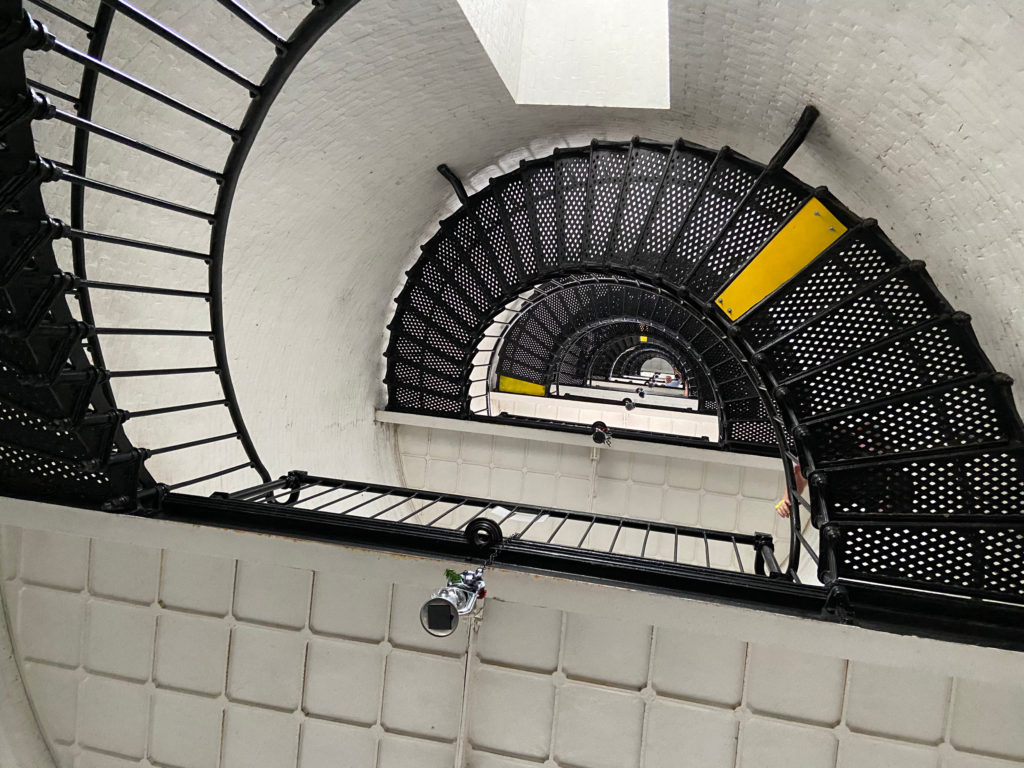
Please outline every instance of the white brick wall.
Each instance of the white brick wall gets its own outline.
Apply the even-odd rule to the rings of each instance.
[[[701,622],[698,602],[649,595],[661,608],[630,612],[609,587],[588,587],[591,597],[574,603],[524,600],[523,585],[537,585],[538,577],[494,571],[479,631],[462,626],[451,639],[432,638],[418,626],[417,609],[440,578],[443,562],[427,562],[416,581],[392,583],[394,575],[409,579],[408,560],[378,554],[347,566],[327,547],[134,519],[117,536],[87,536],[6,525],[0,531],[3,555],[3,599],[29,695],[59,767],[166,766],[185,768],[443,768],[522,768],[540,763],[555,768],[658,768],[662,766],[858,768],[898,767],[1007,768],[1024,764],[1024,748],[1019,721],[1024,705],[1018,655],[862,631],[837,654],[835,627],[752,612],[747,623]],[[795,622],[798,642],[780,646],[778,628]],[[159,573],[144,591],[128,574]],[[127,574],[118,584],[97,576],[106,567]],[[251,559],[255,539],[265,560]]]
[[[409,253],[452,197],[434,167],[444,161],[465,177],[498,173],[498,158],[548,153],[553,145],[581,138],[647,136],[668,141],[680,136],[715,146],[726,143],[763,161],[772,155],[804,103],[815,102],[823,116],[790,166],[811,184],[826,184],[861,215],[874,217],[910,257],[923,259],[953,305],[972,314],[983,345],[997,366],[1020,380],[1024,371],[1019,304],[1021,228],[1015,202],[1024,198],[1021,85],[1021,21],[1010,7],[961,0],[940,3],[844,5],[806,2],[671,2],[671,110],[515,106],[455,0],[368,0],[352,10],[299,67],[278,100],[251,155],[237,195],[226,255],[226,321],[234,382],[254,438],[275,474],[291,468],[392,480],[397,469],[389,429],[374,425],[371,408],[382,403],[382,330]],[[110,42],[113,63],[229,120],[237,120],[248,101],[241,90],[120,19]],[[102,77],[95,119],[203,162],[220,163],[228,140],[162,108],[149,106]],[[268,46],[213,3],[151,1],[142,5],[247,73],[259,73],[269,60]],[[204,248],[208,231],[204,224],[89,192],[89,227]],[[215,185],[139,155],[126,170],[107,142],[96,140],[89,151],[98,177],[124,183],[141,179],[141,191],[208,206]],[[158,284],[170,275],[184,288],[202,281],[201,265],[110,246],[95,248],[89,259],[93,277]],[[96,309],[105,323],[130,322],[157,316],[185,328],[204,321],[205,308],[179,299],[111,304],[97,292]],[[117,391],[129,409],[217,397],[198,377],[168,384],[152,380],[131,392],[119,383]],[[170,483],[238,462],[220,444],[152,462]],[[149,447],[189,439],[209,425],[211,414],[195,414],[170,428],[129,421],[129,434]],[[111,367],[169,362],[168,348],[108,342]],[[60,57],[31,55],[31,73],[63,88],[75,88],[75,74]],[[309,6],[297,1],[254,6],[285,34]],[[44,151],[68,160],[72,132],[55,123],[40,129]],[[206,341],[178,344],[182,357],[206,354]],[[54,21],[52,28],[83,46],[83,36]]]

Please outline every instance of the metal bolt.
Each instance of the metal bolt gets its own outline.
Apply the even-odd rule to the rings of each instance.
[[[814,216],[820,216],[820,212],[819,211],[815,211],[814,214]]]

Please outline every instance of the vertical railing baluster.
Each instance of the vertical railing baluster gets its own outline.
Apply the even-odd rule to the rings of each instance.
[[[457,503],[444,512],[443,513],[426,524],[428,527],[432,526],[466,504],[466,499]]]
[[[731,541],[734,551],[738,566],[741,573],[745,573],[745,571],[739,549],[736,540],[735,536],[731,536]]]
[[[565,514],[559,524],[548,538],[545,543],[550,544],[568,520],[569,516]]]

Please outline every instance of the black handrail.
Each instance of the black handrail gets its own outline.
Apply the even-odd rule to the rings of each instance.
[[[243,447],[261,477],[269,482],[270,474],[260,459],[240,411],[230,373],[229,360],[225,339],[223,309],[223,266],[229,216],[237,186],[243,167],[257,135],[273,103],[290,75],[319,38],[360,0],[335,0],[318,3],[299,25],[286,44],[245,9],[227,0],[218,0],[260,33],[275,43],[277,55],[260,84],[259,96],[253,99],[239,127],[237,140],[232,147],[227,159],[213,214],[214,219],[210,243],[210,310],[211,326],[214,336],[214,355],[222,388],[228,401],[231,418]]]
[[[69,238],[75,274],[63,283],[78,301],[81,323],[66,327],[44,322],[34,333],[56,352],[69,348],[75,334],[87,345],[90,360],[77,363],[82,368],[90,362],[95,374],[84,379],[85,371],[60,371],[59,359],[49,364],[47,380],[65,387],[75,384],[92,386],[92,414],[78,416],[72,427],[107,423],[105,413],[120,413],[115,423],[118,464],[130,456],[144,457],[236,437],[246,456],[246,462],[180,482],[175,478],[175,489],[251,467],[264,482],[270,478],[244,422],[230,375],[223,323],[223,262],[227,225],[238,180],[254,139],[283,84],[320,36],[359,0],[326,0],[315,5],[286,40],[242,5],[232,0],[218,0],[226,9],[269,41],[270,65],[258,83],[223,62],[214,51],[205,49],[126,0],[101,0],[89,24],[46,0],[30,0],[38,9],[88,32],[88,48],[83,50],[49,33],[41,23],[24,13],[17,2],[12,2],[19,45],[63,57],[81,67],[80,91],[76,96],[38,80],[25,78],[24,91],[30,98],[28,120],[54,119],[70,125],[75,132],[72,162],[43,162],[46,179],[70,183],[70,224],[50,218],[39,242],[46,246],[54,238]],[[250,104],[237,128],[157,88],[125,69],[103,60],[113,22],[119,15],[178,49],[198,63],[240,86]],[[222,169],[194,161],[91,120],[100,77],[109,78],[204,125],[229,135],[234,141]],[[92,134],[207,178],[220,185],[213,211],[149,195],[131,184],[117,185],[89,176],[89,144]],[[145,205],[201,219],[212,225],[209,252],[87,229],[85,218],[85,189],[123,197]],[[123,246],[204,262],[207,267],[207,289],[186,289],[171,285],[91,280],[88,276],[87,245],[92,242]],[[209,303],[209,330],[98,325],[94,319],[91,292],[99,290],[199,299]],[[225,406],[234,428],[230,435],[205,437],[167,448],[133,451],[120,425],[131,418],[188,411],[217,404]],[[101,339],[107,336],[128,336],[209,338],[212,342],[212,365],[182,365],[124,370],[108,370]],[[133,413],[117,410],[111,382],[145,377],[208,374],[217,376],[224,398],[204,402],[155,407]],[[158,505],[165,490],[152,487],[153,479],[143,471],[138,476],[144,487],[138,497],[148,505]],[[71,107],[53,107],[42,93],[70,103]],[[130,504],[136,490],[123,489],[121,498]],[[11,124],[23,131],[28,123],[22,119]]]

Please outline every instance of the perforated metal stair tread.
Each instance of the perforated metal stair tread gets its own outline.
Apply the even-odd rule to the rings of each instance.
[[[708,411],[721,413],[723,442],[734,449],[796,452],[805,474],[815,477],[810,494],[818,525],[828,526],[821,575],[913,584],[926,581],[930,590],[987,590],[989,582],[978,576],[967,588],[955,568],[939,567],[942,557],[967,557],[979,574],[1000,558],[999,547],[1012,559],[1024,529],[1010,499],[1020,500],[1021,480],[1017,454],[1023,431],[1005,379],[996,375],[962,314],[955,314],[920,264],[910,263],[871,220],[861,220],[823,189],[814,189],[777,167],[770,169],[725,147],[718,152],[681,141],[668,145],[636,139],[631,142],[597,142],[527,162],[470,198],[427,244],[398,299],[388,350],[389,409],[468,418],[470,370],[484,333],[498,312],[523,305],[501,344],[499,374],[548,387],[557,380],[578,385],[638,342],[641,324],[693,374]],[[830,245],[736,320],[713,316],[714,300],[810,200],[821,204],[841,229]],[[878,542],[853,522],[860,513],[932,516],[955,513],[995,519],[998,532],[981,550],[963,555],[954,530],[944,537],[916,536],[913,541],[931,570],[867,568],[850,564],[872,557]],[[453,232],[485,232],[488,239],[473,238],[474,260],[485,259],[499,278],[471,284],[472,304],[441,288],[463,278],[462,267],[451,263]],[[430,317],[445,328],[444,364],[425,369],[440,336],[429,339]],[[1002,578],[998,588],[1002,600],[1016,587]],[[413,326],[405,321],[411,312],[426,322]],[[451,363],[461,359],[461,370],[453,377]],[[989,472],[995,485],[978,485]]]

